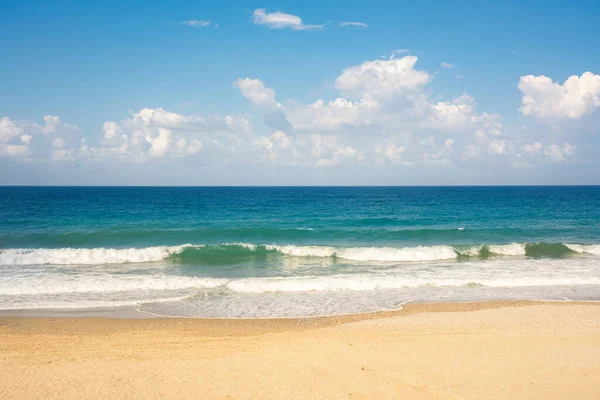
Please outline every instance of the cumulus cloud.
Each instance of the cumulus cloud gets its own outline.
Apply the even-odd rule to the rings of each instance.
[[[331,167],[342,164],[362,162],[365,157],[365,152],[345,143],[337,135],[327,134],[295,134],[289,135],[281,131],[277,131],[269,136],[261,136],[254,141],[256,157],[252,161],[259,162],[268,162],[280,165],[287,165],[321,167]]]
[[[233,87],[239,89],[243,96],[249,100],[258,110],[263,116],[267,124],[279,130],[288,128],[289,124],[285,116],[285,108],[276,100],[274,90],[265,86],[261,79],[241,78],[233,82]]]
[[[7,117],[3,117],[5,118],[0,119],[0,143],[6,143],[10,142],[15,139],[20,137],[24,132],[23,127],[11,120]]]
[[[0,119],[0,157],[23,157],[28,156],[30,152],[29,147],[31,140],[31,135],[25,134],[25,130],[23,124],[19,122],[13,121],[7,117],[5,117]]]
[[[543,145],[541,142],[537,141],[532,143],[528,143],[523,146],[523,154],[531,156],[546,157],[551,159],[555,161],[564,161],[568,158],[574,156],[576,151],[576,147],[566,142],[561,145],[557,144]]]
[[[241,91],[242,95],[252,102],[256,106],[263,109],[273,110],[274,109],[283,109],[283,106],[276,101],[274,90],[266,87],[262,81],[258,79],[245,78],[241,78],[233,82],[233,86]]]
[[[0,147],[0,156],[17,157],[27,157],[30,153],[28,146],[24,144],[2,144]]]
[[[286,150],[290,148],[292,144],[292,139],[282,131],[276,131],[270,137],[261,136],[256,139],[254,143],[260,150],[264,150],[267,154],[268,159],[273,162],[277,161],[278,155],[282,150]]]
[[[434,101],[427,95],[426,86],[431,80],[431,74],[416,68],[418,57],[408,56],[397,58],[393,56],[386,60],[369,61],[344,69],[334,82],[340,96],[328,101],[319,99],[309,104],[302,104],[295,101],[279,102],[273,89],[260,80],[247,78],[236,81],[234,85],[261,113],[269,125],[277,131],[270,136],[261,136],[255,143],[270,162],[297,165],[330,166],[346,162],[376,165],[388,163],[405,166],[425,165],[440,166],[451,166],[457,163],[477,159],[481,162],[506,160],[508,164],[542,156],[548,160],[561,161],[574,154],[574,149],[567,147],[542,146],[538,153],[525,147],[525,139],[506,134],[501,115],[493,113],[478,112],[475,99],[466,93],[451,99]],[[270,122],[274,114],[287,123],[276,126]]]
[[[316,99],[306,103],[278,98],[276,91],[260,79],[247,77],[238,79],[231,84],[248,102],[264,123],[253,126],[246,117],[231,115],[187,115],[160,108],[144,108],[119,121],[105,121],[96,139],[81,136],[79,128],[63,121],[57,116],[46,115],[40,124],[28,121],[15,121],[5,117],[0,120],[0,156],[50,160],[54,162],[91,162],[116,159],[125,162],[166,163],[176,159],[200,160],[208,164],[249,163],[320,167],[332,167],[345,165],[413,167],[421,165],[446,168],[468,163],[479,165],[504,163],[509,166],[530,166],[536,163],[564,162],[575,157],[576,148],[571,139],[561,138],[555,133],[552,138],[541,138],[533,141],[507,130],[500,114],[479,111],[476,100],[467,93],[455,97],[443,98],[432,93],[428,85],[433,78],[429,73],[417,67],[418,57],[408,56],[398,58],[393,53],[389,59],[369,61],[343,69],[335,80],[334,89],[338,92],[328,99]]]
[[[537,142],[526,144],[524,147],[524,153],[534,155],[538,154],[542,152],[543,152],[544,146],[539,141],[535,141]]]
[[[482,157],[487,155],[506,156],[516,155],[512,141],[504,136],[501,118],[498,114],[478,113],[474,99],[466,93],[453,99],[442,101],[431,101],[425,92],[425,86],[431,81],[431,75],[416,68],[417,57],[407,56],[401,58],[391,57],[387,60],[369,61],[343,70],[334,83],[341,96],[329,101],[320,99],[310,104],[302,104],[292,101],[282,104],[276,100],[275,91],[259,80],[246,78],[233,83],[258,109],[274,111],[289,123],[287,129],[280,129],[278,134],[287,137],[285,149],[277,144],[272,137],[262,137],[259,144],[265,149],[269,160],[281,163],[292,156],[295,164],[327,166],[351,161],[366,164],[381,165],[387,163],[408,166],[424,164],[436,166],[453,166],[452,158],[463,155],[463,159]]]
[[[512,150],[512,143],[510,140],[504,139],[492,139],[488,144],[489,153],[492,155],[503,155],[507,153],[511,148]]]
[[[445,62],[443,62],[439,65],[443,68],[445,68],[449,69],[454,67],[454,64],[449,63]]]
[[[375,152],[381,156],[389,161],[394,162],[399,162],[402,158],[402,153],[404,153],[406,149],[404,146],[399,146],[392,142],[388,142],[385,144],[379,144],[375,146]]]
[[[344,21],[340,23],[340,26],[345,27],[343,26],[348,26],[362,28],[367,28],[368,26],[368,24],[360,22],[359,22]]]
[[[327,103],[322,100],[318,100],[309,105],[297,105],[286,110],[286,117],[295,131],[311,131],[332,132],[347,129],[358,126],[368,126],[371,122],[371,117],[376,110],[376,105],[371,102],[365,102],[361,101],[353,102],[343,98],[338,98]]]
[[[121,130],[121,128],[117,123],[113,122],[105,122],[103,125],[103,133],[104,139],[109,141],[115,138],[120,134]]]
[[[351,98],[382,100],[404,93],[408,93],[417,91],[424,87],[431,79],[431,75],[425,71],[417,70],[414,67],[418,59],[416,56],[407,56],[402,58],[396,59],[368,61],[360,65],[347,68],[342,73],[335,81],[335,88]]]
[[[146,108],[132,114],[131,118],[118,122],[106,121],[103,126],[103,141],[100,146],[91,149],[91,153],[103,157],[109,156],[141,161],[151,158],[157,159],[164,158],[175,158],[191,156],[199,153],[205,146],[205,142],[215,141],[221,145],[230,141],[230,136],[246,136],[251,130],[251,126],[245,118],[228,116],[194,116],[178,114],[161,108]]]
[[[254,24],[264,26],[271,29],[284,29],[289,28],[293,30],[300,31],[320,30],[324,28],[324,24],[304,24],[301,18],[298,16],[277,11],[269,13],[264,9],[254,9],[252,20]]]
[[[549,122],[564,119],[576,120],[582,118],[584,115],[600,109],[600,75],[596,75],[590,72],[585,72],[579,77],[575,75],[568,78],[563,84],[555,83],[548,77],[542,75],[538,76],[529,75],[521,77],[518,86],[523,95],[520,111],[527,116],[534,116],[541,120]]]
[[[475,101],[472,97],[467,94],[465,94],[450,101],[441,101],[431,105],[431,111],[428,119],[437,127],[444,130],[456,130],[464,128],[473,122]]]
[[[548,148],[544,150],[544,154],[556,160],[561,161],[565,160],[568,156],[573,156],[575,152],[575,147],[568,143],[563,143],[562,147],[556,144],[551,144]]]
[[[60,155],[59,149],[64,153],[64,157],[71,154],[71,150],[67,149],[73,142],[79,140],[80,130],[77,126],[65,123],[57,116],[47,115],[43,117],[43,124],[38,124],[31,121],[14,121],[7,117],[0,118],[0,156],[17,157],[29,159],[33,157],[40,158],[57,158],[52,155],[55,154]]]

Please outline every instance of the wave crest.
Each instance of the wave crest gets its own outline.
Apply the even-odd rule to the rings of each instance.
[[[188,244],[177,246],[160,246],[141,248],[130,248],[122,249],[102,248],[80,249],[71,248],[51,249],[12,249],[0,250],[0,265],[39,265],[43,264],[62,265],[78,264],[83,265],[117,264],[126,263],[140,263],[160,261],[166,259],[174,254],[182,252],[185,248],[198,247]]]
[[[580,253],[586,253],[591,254],[600,255],[600,244],[590,244],[586,245],[572,244],[565,244],[566,247],[575,252]]]
[[[274,250],[286,255],[305,257],[335,257],[348,260],[357,261],[429,261],[454,259],[457,255],[454,249],[450,246],[423,246],[396,248],[386,247],[363,247],[339,248],[324,246],[298,246],[288,245],[284,246],[270,245],[265,247],[270,250]]]
[[[0,265],[90,265],[155,262],[166,260],[181,263],[204,263],[210,265],[230,264],[256,257],[266,257],[273,254],[292,257],[305,257],[338,258],[344,260],[364,262],[400,262],[439,261],[466,258],[486,258],[496,256],[551,258],[561,257],[576,253],[595,255],[600,255],[600,244],[559,244],[537,243],[533,244],[519,243],[492,245],[460,246],[441,245],[429,246],[399,247],[343,247],[234,243],[227,243],[216,245],[197,245],[187,244],[176,246],[158,246],[142,248],[128,248],[124,249],[104,248],[79,249],[73,248],[47,249],[8,249],[0,250]]]

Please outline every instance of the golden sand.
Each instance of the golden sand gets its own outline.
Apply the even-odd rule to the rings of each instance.
[[[407,305],[400,311],[345,316],[299,319],[232,320],[228,319],[181,319],[7,318],[0,319],[0,399],[176,399],[301,399],[312,398],[335,399],[600,399],[600,306],[596,303],[552,303],[507,301],[498,302]]]

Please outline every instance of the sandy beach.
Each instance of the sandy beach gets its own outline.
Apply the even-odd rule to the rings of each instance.
[[[194,398],[213,399],[256,398],[265,399],[298,398],[523,399],[599,399],[600,392],[600,305],[593,303],[539,303],[513,302],[408,305],[401,311],[359,315],[305,319],[229,320],[205,319],[160,319],[138,320],[88,318],[1,318],[0,326],[0,397],[9,399],[150,398]]]

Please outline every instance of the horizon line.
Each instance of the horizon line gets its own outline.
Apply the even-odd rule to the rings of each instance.
[[[493,187],[600,187],[600,184],[503,184],[495,185],[491,184],[487,185],[394,185],[0,185],[0,188],[428,188],[437,188],[470,187],[474,188]]]

